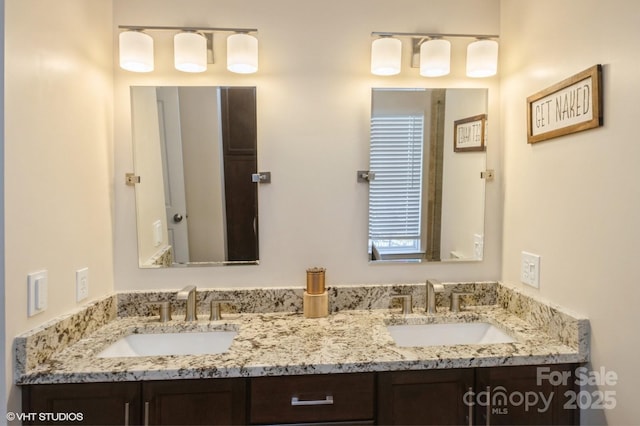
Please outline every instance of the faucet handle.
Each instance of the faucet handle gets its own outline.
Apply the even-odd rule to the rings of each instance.
[[[450,311],[456,313],[460,311],[461,310],[460,297],[473,295],[475,293],[469,292],[452,292],[451,295],[450,307]]]
[[[217,321],[222,319],[221,310],[221,305],[224,303],[238,304],[232,300],[228,299],[223,299],[219,300],[212,300],[210,304],[211,306],[209,321]]]
[[[160,322],[167,322],[172,320],[171,313],[171,305],[169,301],[157,301],[153,302],[147,302],[146,305],[149,306],[158,306],[159,310]]]
[[[393,295],[391,296],[391,300],[397,299],[401,299],[402,301],[402,314],[409,314],[413,313],[412,306],[412,295],[410,294],[400,294],[398,295]]]

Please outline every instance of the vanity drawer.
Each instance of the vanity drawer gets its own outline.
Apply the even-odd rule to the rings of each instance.
[[[324,422],[362,420],[374,420],[374,398],[375,378],[374,373],[360,373],[358,374],[343,374],[265,377],[251,379],[250,402],[250,421],[255,424],[264,423]]]

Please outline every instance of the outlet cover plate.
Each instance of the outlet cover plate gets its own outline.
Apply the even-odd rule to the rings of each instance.
[[[540,282],[540,256],[535,254],[523,251],[521,254],[521,281],[524,283],[536,288],[539,288]]]

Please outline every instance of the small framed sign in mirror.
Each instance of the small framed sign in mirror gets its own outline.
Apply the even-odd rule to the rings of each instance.
[[[485,142],[486,114],[483,114],[454,121],[454,152],[475,151],[485,151]]]

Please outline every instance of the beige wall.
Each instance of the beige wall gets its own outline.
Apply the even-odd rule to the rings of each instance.
[[[368,167],[368,138],[372,87],[489,87],[489,113],[493,118],[489,164],[498,170],[500,159],[498,92],[498,78],[473,80],[464,77],[465,40],[454,43],[453,73],[447,77],[431,79],[420,77],[417,69],[409,69],[409,40],[405,40],[405,68],[399,76],[377,77],[369,74],[371,31],[437,31],[451,33],[497,33],[499,29],[499,0],[478,2],[474,0],[403,0],[399,1],[367,0],[304,2],[293,0],[224,0],[210,1],[186,0],[114,0],[114,25],[190,25],[259,28],[260,71],[253,75],[236,75],[225,70],[225,34],[215,34],[216,63],[204,74],[189,75],[172,70],[171,34],[154,32],[157,70],[147,76],[115,69],[116,217],[116,286],[118,290],[156,288],[179,288],[188,283],[203,287],[304,285],[304,270],[311,266],[326,266],[328,284],[422,282],[428,277],[452,280],[499,278],[501,216],[500,185],[494,182],[488,189],[486,260],[480,263],[411,265],[407,266],[369,266],[367,259],[367,185],[356,183],[356,171]],[[229,268],[192,268],[168,271],[138,270],[135,238],[134,191],[120,183],[121,176],[132,169],[129,94],[129,85],[237,85],[257,87],[259,170],[273,172],[273,183],[261,186],[259,192],[260,230],[260,265]]]
[[[636,44],[640,37],[640,2],[625,0],[585,0],[579,1],[529,0],[501,1],[501,49],[502,137],[505,147],[503,281],[519,284],[520,253],[524,250],[541,255],[540,290],[531,292],[588,316],[592,326],[592,368],[612,370],[619,375],[619,384],[599,389],[616,391],[617,409],[609,411],[596,410],[585,413],[584,424],[636,424],[640,415],[637,399],[640,374],[637,365],[637,354],[640,349],[640,334],[637,330],[637,306],[640,299],[639,274],[635,269],[640,251],[640,168],[638,162],[640,147],[636,137],[640,58]],[[530,146],[526,142],[526,97],[597,63],[604,65],[604,127]]]
[[[89,301],[113,292],[112,166],[112,55],[111,2],[107,0],[7,0],[5,14],[5,105],[5,206],[6,234],[5,271],[7,385],[14,412],[19,399],[17,389],[13,386],[12,342],[15,335],[37,326],[49,319],[75,310],[75,270],[89,267]],[[49,309],[31,318],[27,318],[27,273],[47,268],[49,275]]]

